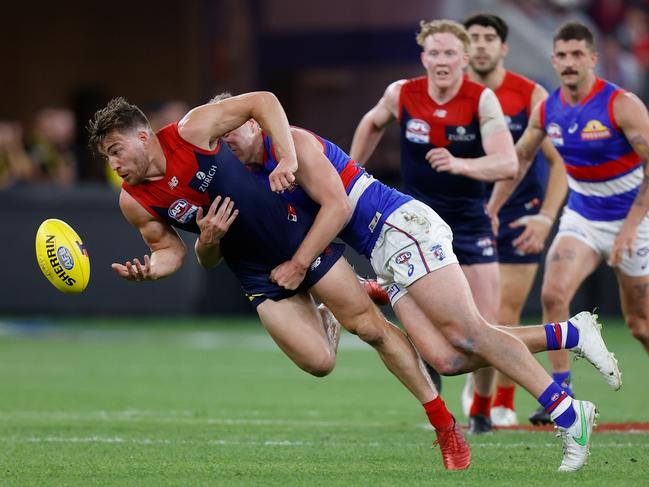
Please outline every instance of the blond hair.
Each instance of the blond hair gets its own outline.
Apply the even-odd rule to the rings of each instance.
[[[427,37],[437,33],[450,33],[454,35],[462,42],[465,51],[468,51],[471,42],[469,34],[463,25],[454,21],[445,19],[426,22],[423,19],[420,23],[420,30],[416,37],[416,41],[420,46],[424,47],[425,40]]]

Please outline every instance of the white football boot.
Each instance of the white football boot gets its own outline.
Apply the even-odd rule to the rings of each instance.
[[[618,363],[613,354],[607,348],[601,335],[601,329],[602,325],[598,321],[598,315],[585,311],[569,319],[569,322],[579,330],[579,340],[577,346],[570,350],[578,357],[586,358],[601,374],[609,386],[614,390],[619,390],[621,386],[621,374],[619,370]]]
[[[518,425],[518,420],[516,412],[514,410],[501,406],[491,407],[491,420],[493,425],[499,427],[513,426]]]
[[[572,406],[575,410],[576,416],[576,420],[570,427],[566,428],[555,426],[559,433],[556,435],[561,437],[563,442],[563,458],[560,466],[558,470],[562,472],[571,472],[579,470],[586,462],[588,458],[591,435],[594,427],[597,415],[597,411],[595,405],[591,402],[572,399]]]

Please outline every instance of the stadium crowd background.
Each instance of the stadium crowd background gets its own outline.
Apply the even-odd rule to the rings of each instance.
[[[389,0],[319,0],[307,2],[296,0],[195,0],[176,2],[114,0],[108,4],[73,0],[66,2],[13,2],[3,8],[4,25],[0,53],[3,65],[0,98],[0,213],[10,240],[5,248],[12,283],[0,296],[0,313],[39,312],[58,307],[65,311],[110,312],[115,310],[104,297],[117,298],[123,312],[147,312],[162,300],[166,303],[158,312],[244,312],[250,309],[226,270],[204,273],[192,263],[179,275],[163,283],[149,283],[136,289],[110,274],[110,262],[127,259],[147,251],[135,233],[122,219],[116,204],[116,182],[103,162],[87,149],[85,125],[94,111],[115,96],[124,96],[145,110],[157,129],[222,91],[241,92],[262,89],[276,92],[293,124],[309,127],[348,149],[357,121],[372,106],[389,81],[422,74],[415,36],[420,19],[445,18],[461,19],[477,10],[500,14],[510,24],[508,67],[554,89],[558,84],[549,60],[552,34],[557,25],[571,18],[584,21],[595,28],[600,56],[598,74],[636,93],[649,102],[649,0],[562,0],[494,1],[412,0],[397,3]],[[87,297],[62,303],[39,274],[30,247],[38,222],[50,217],[67,218],[89,242],[94,273]],[[367,169],[391,185],[399,186],[399,130],[394,126],[386,134]],[[574,307],[600,305],[604,313],[619,312],[610,270],[600,269],[586,284]],[[538,314],[538,282],[525,311]],[[359,263],[361,273],[369,269]]]

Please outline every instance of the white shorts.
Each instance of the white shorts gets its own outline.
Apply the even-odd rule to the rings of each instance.
[[[595,221],[586,219],[573,210],[565,207],[562,214],[557,235],[555,240],[568,235],[576,238],[595,250],[606,261],[609,257],[615,240],[620,230],[624,220],[608,221]],[[649,275],[649,218],[645,217],[638,228],[633,250],[632,257],[624,252],[620,263],[617,267],[624,275],[636,277]]]
[[[439,215],[428,206],[416,200],[411,200],[401,206],[388,217],[383,225],[371,255],[370,261],[377,276],[377,282],[387,291],[392,305],[407,293],[407,287],[423,276],[435,270],[459,262],[452,249],[452,231]]]

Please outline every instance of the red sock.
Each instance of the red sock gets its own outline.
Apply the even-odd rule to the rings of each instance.
[[[514,401],[515,385],[509,386],[503,386],[497,385],[496,393],[492,407],[496,407],[498,406],[513,410],[514,410]]]
[[[469,415],[472,416],[480,414],[490,418],[490,412],[492,396],[480,396],[475,390],[472,404]]]
[[[451,429],[456,421],[448,410],[440,395],[428,403],[423,404],[426,414],[432,426],[438,431]]]

